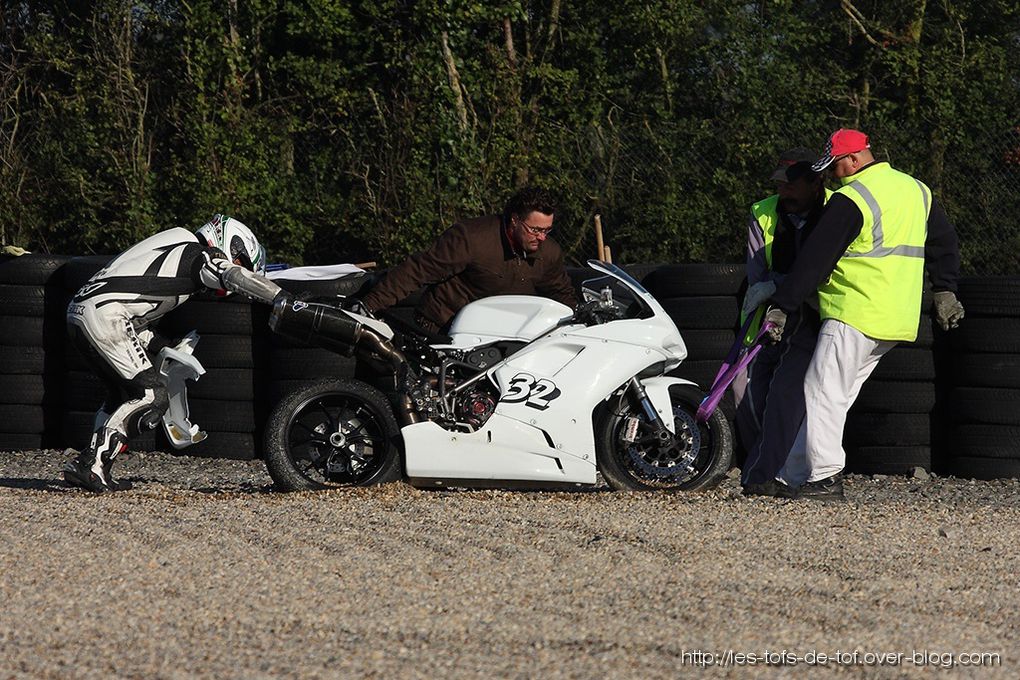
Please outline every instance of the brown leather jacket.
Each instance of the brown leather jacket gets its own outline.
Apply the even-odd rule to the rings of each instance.
[[[510,243],[499,216],[485,216],[460,222],[447,229],[428,250],[413,255],[390,271],[363,299],[363,303],[375,313],[400,301],[424,285],[429,285],[418,307],[419,323],[432,332],[442,329],[465,304],[487,296],[506,294],[537,294],[557,300],[571,307],[577,305],[574,289],[564,267],[562,252],[557,242],[547,238],[536,253],[522,256],[516,253]]]

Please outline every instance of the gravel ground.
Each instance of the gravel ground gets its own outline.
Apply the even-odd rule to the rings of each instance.
[[[957,669],[952,675],[1018,678],[1020,610],[1020,482],[849,477],[847,504],[831,504],[741,498],[735,478],[706,494],[668,494],[420,491],[403,484],[306,494],[274,494],[262,463],[126,454],[117,469],[135,489],[97,497],[65,488],[57,478],[63,452],[0,453],[0,678],[184,677],[675,677],[699,674],[711,654],[770,654],[773,663],[799,656],[797,669],[763,664],[712,670],[713,677],[830,675],[885,678],[945,675],[938,665],[917,666],[923,653],[936,664],[962,661],[960,653],[998,653],[999,666]],[[898,665],[863,665],[865,654],[905,654]],[[859,652],[819,668],[803,657],[838,652]]]

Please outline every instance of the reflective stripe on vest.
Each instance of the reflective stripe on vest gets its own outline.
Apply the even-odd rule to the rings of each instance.
[[[903,245],[888,248],[884,246],[884,234],[882,224],[882,215],[878,203],[871,192],[861,181],[855,181],[847,185],[858,192],[869,208],[872,215],[873,224],[872,229],[872,250],[866,253],[846,253],[845,257],[882,257],[888,255],[900,255],[908,257],[924,257],[924,246],[918,247]],[[925,216],[929,211],[929,199],[927,187],[916,178],[912,178],[920,188],[923,199]]]
[[[877,340],[911,341],[916,338],[919,319],[924,266],[924,247],[931,201],[929,188],[914,178],[893,169],[886,163],[876,163],[852,176],[838,192],[852,200],[861,212],[863,219],[862,229],[837,263],[830,277],[819,289],[820,312],[823,319],[836,318]]]

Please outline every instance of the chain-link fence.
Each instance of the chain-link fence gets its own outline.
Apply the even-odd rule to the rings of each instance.
[[[605,237],[617,262],[740,262],[743,258],[746,223],[750,204],[775,192],[769,178],[781,150],[801,145],[820,152],[831,129],[778,130],[767,140],[747,140],[723,123],[711,121],[688,127],[634,121],[592,127],[580,136],[563,129],[557,143],[575,145],[571,166],[558,169],[570,219],[558,236],[573,262],[596,256],[593,214],[601,214]],[[1020,128],[1001,131],[982,131],[971,134],[966,144],[948,145],[938,154],[931,144],[902,139],[895,129],[872,135],[876,156],[928,183],[956,226],[960,241],[963,274],[985,275],[1020,273]]]

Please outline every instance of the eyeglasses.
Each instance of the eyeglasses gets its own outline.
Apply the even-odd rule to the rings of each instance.
[[[518,219],[518,223],[530,234],[534,236],[547,236],[553,231],[553,227],[544,228],[532,226],[523,221]]]

